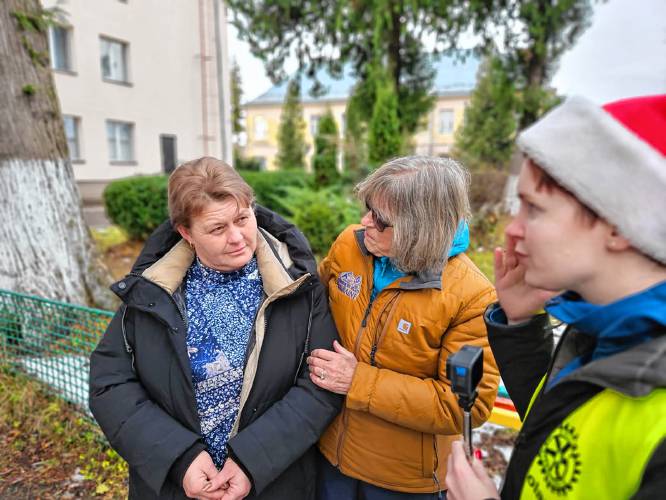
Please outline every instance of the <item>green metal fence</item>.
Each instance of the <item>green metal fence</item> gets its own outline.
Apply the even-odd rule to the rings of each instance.
[[[4,290],[0,290],[0,364],[22,371],[46,384],[53,392],[81,408],[87,413],[89,357],[113,316],[112,312],[69,304]]]

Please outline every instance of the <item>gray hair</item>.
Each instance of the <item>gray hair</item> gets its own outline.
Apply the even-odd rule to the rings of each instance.
[[[356,191],[360,200],[372,206],[379,214],[393,225],[392,262],[401,271],[422,276],[441,272],[445,265],[459,224],[470,214],[468,194],[470,179],[469,172],[459,163],[453,159],[422,156],[409,156],[391,160],[383,165],[356,186]]]

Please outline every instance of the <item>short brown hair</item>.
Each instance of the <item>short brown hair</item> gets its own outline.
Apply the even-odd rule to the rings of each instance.
[[[192,218],[200,214],[208,203],[212,201],[222,201],[228,198],[233,198],[239,206],[251,206],[254,201],[254,194],[252,189],[232,167],[220,160],[210,157],[203,157],[183,164],[176,168],[169,178],[168,185],[168,209],[171,222],[174,227],[181,225],[189,229]]]
[[[527,164],[533,173],[536,181],[536,190],[539,191],[544,190],[550,194],[554,189],[563,193],[574,200],[580,207],[581,214],[585,220],[591,224],[593,224],[599,219],[599,215],[593,210],[583,203],[572,193],[555,180],[551,175],[544,170],[529,158],[526,158]]]

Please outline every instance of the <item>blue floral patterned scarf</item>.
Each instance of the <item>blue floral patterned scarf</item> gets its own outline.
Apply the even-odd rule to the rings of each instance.
[[[188,328],[186,343],[191,366],[192,378],[203,437],[209,453],[218,467],[222,466],[226,457],[226,445],[238,414],[247,346],[253,329],[255,316],[262,301],[263,293],[262,279],[258,270],[256,257],[238,271],[225,273],[204,266],[197,257],[186,274],[185,294],[187,306]]]

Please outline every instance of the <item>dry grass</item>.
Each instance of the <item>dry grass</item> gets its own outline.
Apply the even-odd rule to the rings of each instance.
[[[109,248],[103,253],[103,258],[114,279],[117,280],[122,278],[130,272],[133,264],[144,246],[144,242],[131,240],[116,245]]]
[[[124,231],[117,226],[112,225],[102,229],[91,229],[91,233],[99,251],[101,252],[103,259],[115,280],[120,279],[126,275],[131,269],[131,267],[143,247],[144,242],[135,240],[130,240]]]
[[[510,217],[506,215],[498,215],[495,213],[491,212],[483,215],[477,214],[473,217],[470,223],[471,237],[471,244],[467,254],[492,283],[494,282],[493,251],[495,247],[504,245],[504,231],[507,225],[510,221]]]
[[[0,497],[20,499],[91,498],[127,498],[127,465],[107,444],[96,425],[85,417],[75,408],[57,397],[49,395],[41,384],[23,375],[11,372],[5,367],[0,367]]]

